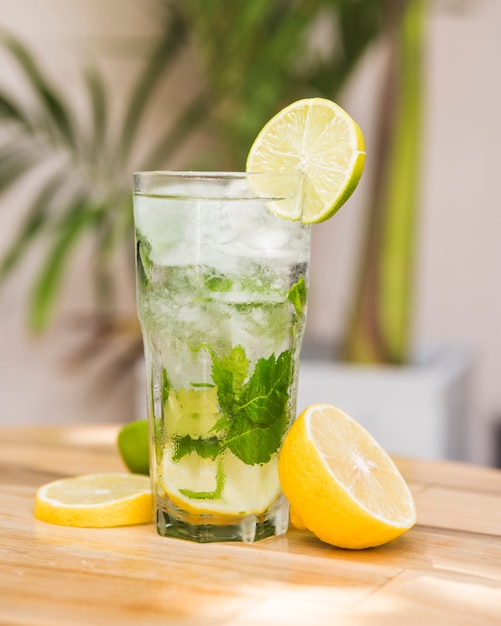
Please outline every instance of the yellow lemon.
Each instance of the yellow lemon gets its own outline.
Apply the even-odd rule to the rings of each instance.
[[[329,100],[321,98],[310,98],[294,102],[276,114],[261,130],[250,149],[246,166],[247,172],[289,173],[302,182],[301,204],[294,201],[270,203],[270,209],[282,218],[301,220],[306,224],[318,223],[331,217],[349,198],[358,184],[363,171],[365,159],[365,147],[363,135],[358,125],[340,106]],[[257,178],[255,183],[259,191],[266,195],[287,197],[291,184],[290,179],[284,178],[282,190],[275,180],[260,182]]]
[[[279,473],[281,486],[291,505],[294,525],[300,528],[307,528],[323,541],[338,547],[359,549],[381,545],[401,535],[416,523],[416,510],[410,490],[392,460],[365,429],[340,409],[326,404],[317,404],[309,407],[300,415],[286,436],[279,459]]]
[[[34,515],[37,519],[54,524],[67,526],[100,528],[148,523],[152,521],[152,497],[150,481],[147,476],[123,473],[106,473],[104,474],[94,474],[62,479],[48,483],[39,488],[36,495]]]

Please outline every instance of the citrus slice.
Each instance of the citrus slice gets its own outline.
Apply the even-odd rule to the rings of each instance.
[[[67,526],[100,528],[148,523],[152,521],[152,498],[150,480],[147,476],[123,473],[106,473],[104,474],[92,474],[62,479],[48,483],[39,488],[36,495],[34,515],[37,519],[54,524]]]
[[[260,513],[269,508],[280,495],[280,487],[277,469],[277,460],[275,456],[269,463],[262,465],[246,465],[229,451],[213,459],[203,459],[194,452],[186,455],[180,460],[173,460],[171,453],[167,447],[164,452],[159,483],[160,489],[165,491],[170,500],[185,511],[194,514],[210,513],[214,515],[229,516],[238,516]]]
[[[340,409],[326,404],[317,404],[309,407],[300,415],[285,438],[279,461],[279,475],[282,488],[291,505],[295,525],[308,529],[324,542],[343,548],[364,548],[378,546],[401,535],[416,523],[416,511],[412,496],[403,478],[388,455],[365,429]]]
[[[348,199],[358,184],[364,168],[365,150],[363,135],[358,125],[340,106],[329,100],[321,98],[310,98],[294,102],[275,115],[261,130],[250,149],[246,166],[247,172],[264,172],[296,174],[302,181],[302,203],[291,201],[273,203],[270,207],[273,212],[281,217],[296,220],[301,219],[304,224],[318,223],[330,218]],[[275,181],[272,189],[258,189],[264,194],[287,197],[290,183],[285,179],[284,189],[278,189]]]
[[[149,452],[148,423],[147,419],[142,419],[131,422],[123,426],[118,433],[117,440],[118,449],[122,459],[129,470],[134,473],[149,475]]]

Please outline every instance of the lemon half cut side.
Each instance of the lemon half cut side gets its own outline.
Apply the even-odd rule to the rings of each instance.
[[[361,549],[381,545],[401,535],[416,523],[416,510],[410,490],[390,457],[364,428],[342,410],[327,404],[317,404],[309,407],[300,415],[285,438],[279,461],[280,484],[293,509],[293,522],[300,528],[307,528],[323,541],[338,547]]]
[[[302,208],[296,202],[274,203],[271,208],[279,217],[296,220],[301,219],[304,224],[318,223],[328,219],[347,201],[357,186],[363,172],[365,159],[365,145],[363,135],[357,123],[338,104],[323,98],[309,98],[294,102],[277,113],[261,130],[250,149],[246,165],[247,172],[270,172],[294,175],[302,180]],[[287,188],[283,188],[280,195],[287,196]],[[262,193],[270,193],[264,187]],[[277,192],[276,185],[273,191]]]

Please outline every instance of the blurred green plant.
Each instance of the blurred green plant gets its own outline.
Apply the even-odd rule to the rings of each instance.
[[[385,80],[382,87],[377,139],[374,146],[375,168],[371,190],[358,281],[355,286],[351,313],[341,353],[343,359],[356,362],[404,364],[410,359],[412,332],[412,317],[414,290],[414,262],[416,254],[420,163],[422,134],[423,70],[424,26],[427,0],[408,0],[386,4],[384,32],[389,46]]]
[[[39,238],[44,237],[48,250],[33,284],[28,310],[30,328],[35,331],[44,331],[52,318],[70,255],[85,236],[92,237],[95,249],[93,273],[97,305],[100,314],[112,312],[114,287],[111,265],[116,248],[130,235],[132,224],[129,162],[146,107],[161,78],[184,44],[186,32],[183,20],[177,13],[171,11],[165,27],[132,91],[118,138],[114,139],[110,130],[110,95],[100,72],[94,67],[82,73],[87,95],[91,122],[87,125],[82,124],[63,91],[50,80],[29,49],[16,38],[6,33],[1,33],[1,43],[17,65],[20,76],[29,89],[29,95],[21,99],[0,88],[0,191],[4,191],[36,170],[42,181],[26,211],[24,222],[0,264],[0,282],[4,281],[16,267],[32,244]],[[175,132],[169,131],[162,147],[166,158],[181,139],[181,129],[187,124],[193,109],[186,109],[177,123]]]
[[[21,41],[6,33],[0,34],[1,44],[10,55],[30,91],[30,98],[21,99],[0,86],[0,194],[36,170],[42,181],[26,211],[23,226],[0,262],[0,284],[13,272],[34,242],[43,238],[48,251],[32,286],[29,308],[29,325],[35,331],[44,331],[53,318],[70,256],[85,237],[92,239],[95,250],[92,272],[95,289],[95,309],[101,335],[113,329],[115,308],[113,264],[117,253],[133,234],[129,173],[135,170],[167,168],[175,157],[178,168],[241,169],[252,141],[263,124],[282,106],[301,97],[320,95],[339,100],[340,93],[370,44],[383,35],[401,41],[390,56],[401,63],[388,67],[392,107],[382,108],[381,127],[392,126],[391,139],[382,133],[376,153],[381,160],[371,202],[378,220],[387,220],[392,234],[386,240],[378,237],[383,226],[370,221],[357,299],[358,310],[373,306],[374,280],[371,268],[375,257],[385,269],[403,266],[406,277],[411,266],[413,223],[414,204],[415,178],[408,172],[416,170],[419,109],[419,53],[422,0],[255,0],[241,4],[228,0],[163,0],[164,24],[128,97],[118,133],[111,133],[110,87],[95,66],[82,72],[87,94],[90,124],[82,124],[62,87],[51,82],[33,54]],[[165,98],[160,88],[188,49],[193,75],[200,77],[193,95],[157,137],[149,152],[143,156],[137,146],[153,103]],[[401,360],[405,347],[392,351],[380,342],[374,346],[374,315],[367,333],[366,313],[355,313],[344,352],[348,358]],[[391,313],[382,320],[388,329],[403,327],[398,340],[404,347],[407,324],[400,324],[391,285],[380,296],[393,301]],[[180,159],[187,142],[199,133],[209,140],[210,147]],[[399,285],[397,298],[409,299]],[[388,191],[396,180],[400,191]],[[406,235],[403,243],[391,245],[402,235]],[[391,250],[391,262],[382,258]],[[400,307],[407,317],[408,303]],[[389,140],[395,141],[391,150],[386,149]],[[398,233],[394,228],[401,223],[405,224]],[[393,86],[398,75],[398,90]]]

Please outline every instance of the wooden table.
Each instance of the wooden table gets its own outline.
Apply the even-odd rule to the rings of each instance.
[[[32,510],[35,491],[40,484],[64,476],[100,471],[124,470],[115,448],[116,427],[89,426],[60,428],[0,428],[0,624],[12,626],[139,625],[309,626],[478,625],[501,625],[501,471],[449,462],[421,462],[402,459],[396,461],[414,493],[418,509],[418,525],[402,537],[380,548],[361,551],[340,550],[321,543],[312,534],[291,529],[285,536],[254,544],[200,544],[159,537],[152,525],[112,529],[82,529],[53,526],[33,519]]]

